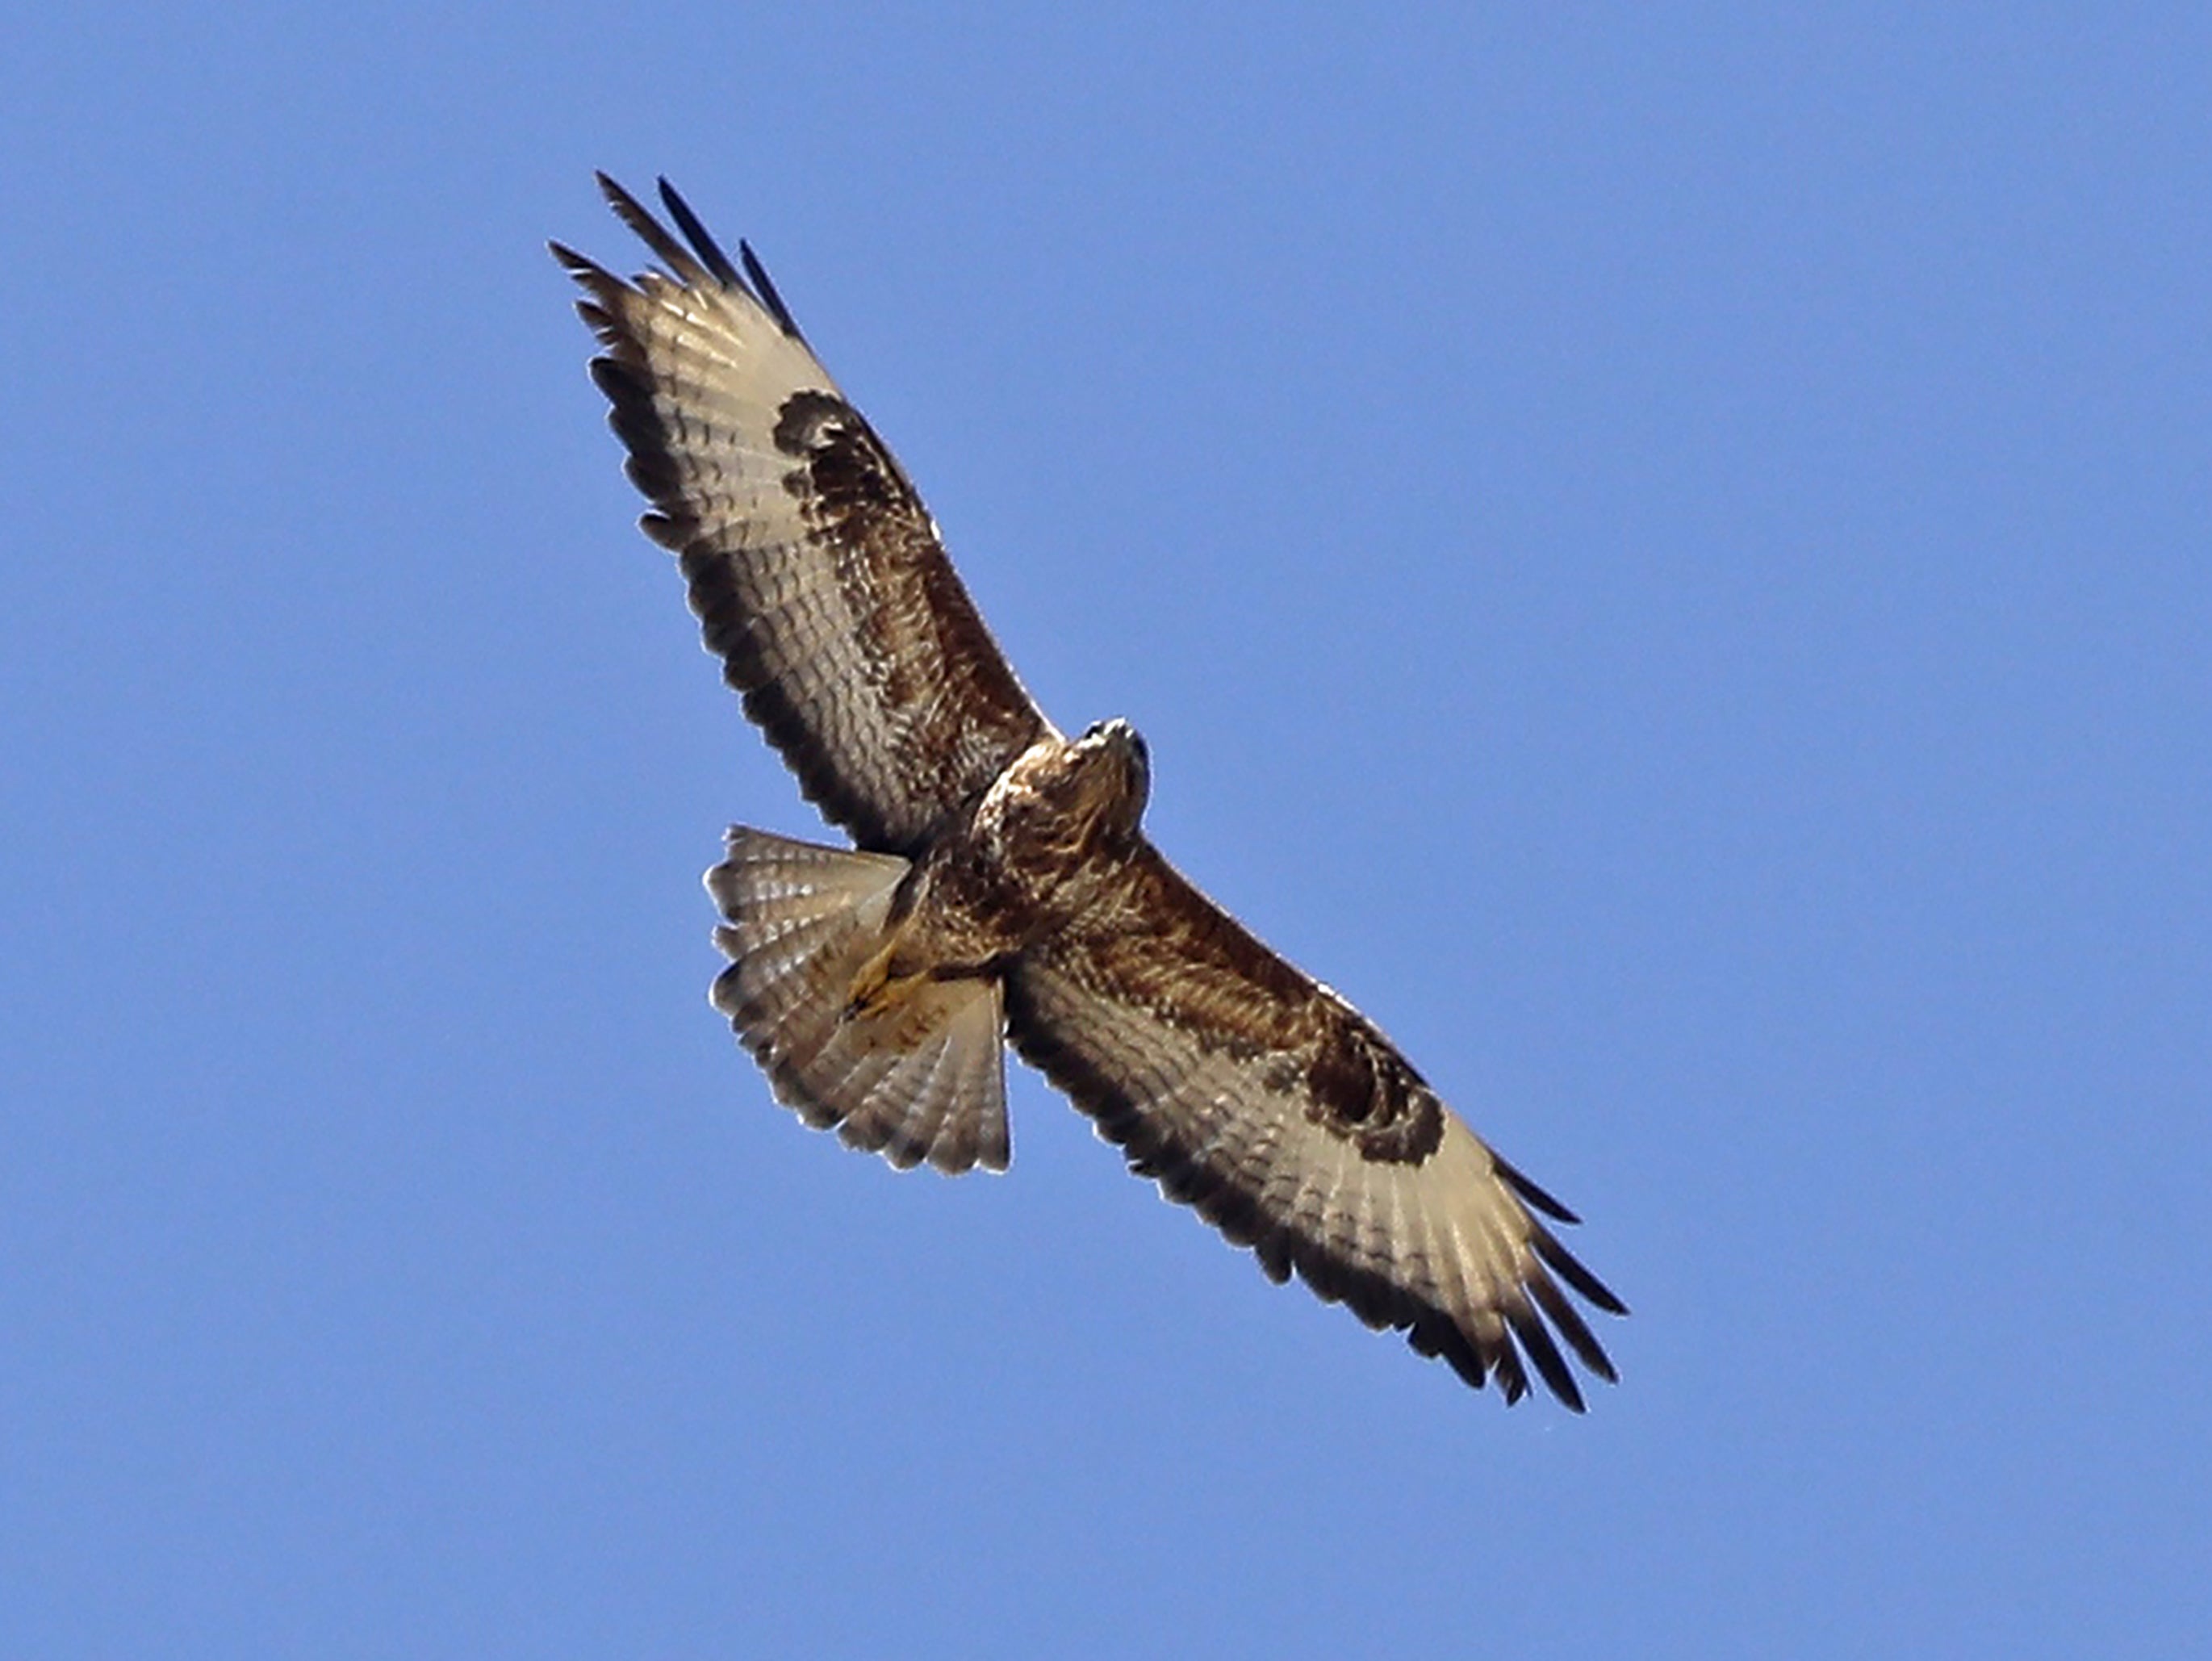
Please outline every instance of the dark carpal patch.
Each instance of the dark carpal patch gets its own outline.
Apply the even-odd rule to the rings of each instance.
[[[1441,1143],[1443,1110],[1435,1096],[1388,1047],[1370,1041],[1357,1022],[1332,1023],[1322,1047],[1306,1067],[1306,1082],[1312,1097],[1309,1116],[1329,1133],[1357,1144],[1364,1158],[1379,1163],[1418,1165],[1427,1159]]]
[[[911,491],[861,417],[842,399],[818,389],[794,392],[782,405],[772,435],[778,450],[805,465],[783,481],[808,515],[842,520],[858,513],[890,508],[911,512]]]

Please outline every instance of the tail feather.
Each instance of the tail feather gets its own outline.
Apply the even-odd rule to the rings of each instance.
[[[727,859],[708,873],[707,884],[725,919],[715,942],[732,961],[714,983],[711,1000],[767,1071],[777,1095],[812,1127],[836,1128],[847,1145],[880,1153],[902,1170],[925,1160],[945,1172],[1006,1168],[1011,1153],[1004,1104],[1002,994],[995,979],[928,983],[900,1004],[878,1013],[848,1016],[853,977],[881,942],[896,886],[910,865],[896,856],[824,848],[736,826],[727,835]]]

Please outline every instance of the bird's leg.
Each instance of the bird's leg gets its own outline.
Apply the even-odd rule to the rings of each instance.
[[[860,966],[854,976],[842,1019],[875,1015],[901,1007],[931,978],[927,970],[894,975],[892,970],[900,937],[896,932]]]

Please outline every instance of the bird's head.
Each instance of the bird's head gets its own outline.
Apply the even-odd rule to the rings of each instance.
[[[1067,782],[1071,794],[1070,806],[1091,824],[1091,837],[1123,843],[1135,837],[1148,799],[1150,781],[1149,751],[1143,738],[1127,721],[1116,718],[1094,724],[1069,747]]]

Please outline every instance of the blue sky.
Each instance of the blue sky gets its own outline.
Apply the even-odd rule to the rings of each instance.
[[[1395,9],[1385,24],[1325,8],[837,9],[38,9],[3,26],[9,557],[0,564],[0,1634],[23,1656],[1069,1655],[2179,1655],[2212,1647],[2212,1421],[2203,1384],[2212,1166],[2212,25],[2189,7]],[[1126,714],[1152,741],[1157,840],[1270,941],[1362,1003],[1473,1123],[1589,1220],[1572,1243],[1637,1311],[1605,1329],[1624,1374],[1583,1418],[1484,1396],[1256,1269],[1151,1191],[1032,1074],[1014,1075],[1015,1170],[1004,1180],[895,1174],[778,1110],[703,999],[716,964],[699,878],[731,819],[806,835],[817,823],[722,690],[623,478],[547,236],[635,267],[589,175],[672,176],[717,231],[752,240],[827,361],[917,478],[1000,639],[1063,725]]]

